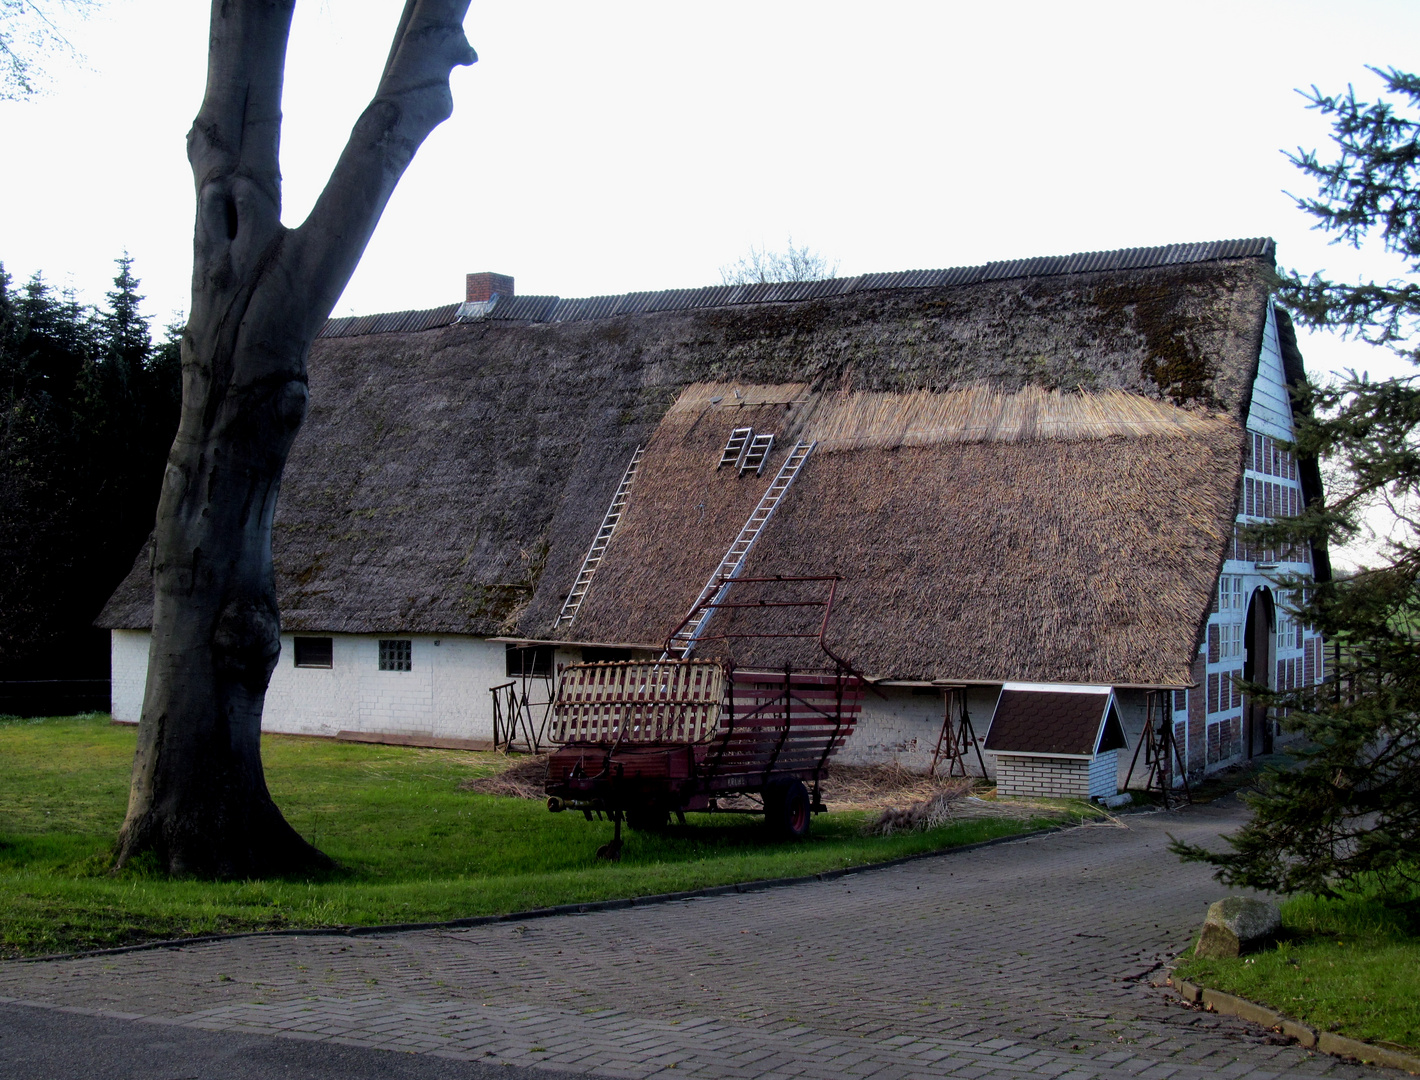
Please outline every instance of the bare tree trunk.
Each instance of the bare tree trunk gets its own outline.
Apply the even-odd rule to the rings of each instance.
[[[406,0],[379,88],[358,122],[317,204],[300,228],[280,224],[279,146],[283,69],[294,0],[212,0],[207,94],[187,140],[197,191],[192,312],[182,340],[183,404],[179,430],[167,465],[157,518],[154,558],[155,602],[147,683],[127,814],[119,839],[118,864],[149,851],[171,872],[234,877],[287,873],[329,864],[289,826],[268,794],[260,757],[260,728],[265,692],[281,648],[271,553],[271,526],[284,464],[306,409],[308,349],[352,273],[395,186],[424,139],[453,110],[448,80],[452,68],[476,60],[461,28],[469,0]]]

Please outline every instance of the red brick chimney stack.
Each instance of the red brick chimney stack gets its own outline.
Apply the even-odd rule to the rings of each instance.
[[[505,298],[514,296],[514,277],[488,272],[466,274],[466,302],[487,302],[496,294]]]

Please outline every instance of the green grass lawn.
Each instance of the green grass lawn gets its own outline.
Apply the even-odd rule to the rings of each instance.
[[[1275,947],[1248,957],[1227,960],[1186,958],[1174,974],[1190,981],[1261,1003],[1313,1026],[1372,1043],[1420,1052],[1420,942],[1408,921],[1364,895],[1335,900],[1299,896],[1282,904],[1284,935]]]
[[[32,955],[198,934],[256,929],[446,920],[568,903],[660,893],[765,878],[807,874],[994,838],[1051,824],[1051,818],[970,820],[923,832],[880,838],[862,836],[863,813],[828,813],[815,818],[811,839],[799,844],[767,844],[759,818],[690,815],[691,827],[657,836],[627,832],[620,864],[598,862],[594,850],[612,836],[610,822],[587,823],[579,813],[550,814],[540,802],[459,791],[461,780],[498,771],[507,761],[498,755],[335,742],[327,739],[273,736],[262,739],[269,789],[293,826],[340,864],[340,870],[313,879],[230,882],[174,880],[138,869],[110,872],[110,852],[125,810],[135,730],[94,716],[0,720],[0,956]]]

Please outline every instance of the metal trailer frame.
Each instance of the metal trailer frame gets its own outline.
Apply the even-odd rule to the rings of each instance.
[[[790,835],[803,836],[813,813],[823,813],[822,774],[829,760],[852,732],[868,682],[824,641],[840,578],[836,574],[735,578],[735,583],[773,586],[815,583],[827,584],[827,596],[811,599],[733,601],[719,588],[699,602],[666,639],[667,649],[659,660],[570,665],[561,672],[549,740],[562,746],[550,757],[546,786],[550,811],[581,810],[588,819],[605,815],[615,822],[615,838],[598,853],[610,859],[619,857],[621,821],[628,818],[634,827],[654,827],[688,811],[762,813]],[[738,668],[730,660],[675,658],[670,647],[677,634],[694,622],[702,626],[696,644],[737,639],[813,639],[830,663],[809,670]],[[816,628],[803,632],[732,631],[713,636],[703,633],[707,618],[720,609],[823,608]]]

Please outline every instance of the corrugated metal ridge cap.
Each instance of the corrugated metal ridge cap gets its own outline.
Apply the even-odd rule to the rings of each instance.
[[[345,337],[381,333],[411,332],[437,328],[448,325],[455,321],[460,304],[450,304],[435,308],[383,313],[361,316],[352,316],[328,320],[316,337],[323,338]]]
[[[1118,270],[1136,270],[1175,265],[1247,258],[1275,258],[1275,242],[1269,237],[1249,238],[1035,257],[942,269],[871,273],[853,277],[801,282],[711,286],[575,298],[552,296],[513,296],[478,305],[453,304],[437,308],[329,320],[317,337],[339,337],[432,329],[460,321],[569,322],[651,312],[790,302],[876,290],[954,286],[994,281]]]

